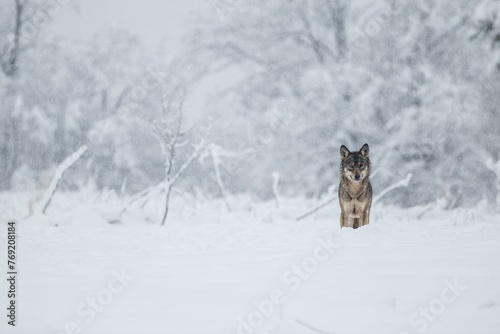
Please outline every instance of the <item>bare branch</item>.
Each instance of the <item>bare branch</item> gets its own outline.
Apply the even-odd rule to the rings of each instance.
[[[224,155],[224,151],[218,146],[212,143],[208,148],[208,152],[212,159],[212,162],[215,174],[216,181],[221,193],[224,202],[227,210],[231,212],[232,210],[227,198],[227,193],[223,183],[220,171],[221,160],[220,158]],[[200,157],[200,161],[204,158]]]
[[[258,65],[266,68],[268,67],[268,63],[257,56],[252,54],[233,42],[229,41],[224,43],[212,43],[201,45],[201,49],[208,50],[212,50],[218,53],[222,50],[226,50],[228,52],[233,54],[237,59],[233,60],[233,63],[237,63],[238,61],[245,60],[249,61]]]
[[[17,74],[18,60],[20,52],[20,38],[21,30],[24,23],[23,21],[24,19],[23,15],[25,3],[21,0],[15,0],[15,14],[14,29],[13,33],[14,37],[13,44],[7,52],[5,63],[2,63],[2,68],[6,76],[13,77]]]
[[[210,130],[210,126],[207,130],[205,135],[200,142],[195,148],[193,152],[189,157],[187,161],[181,166],[175,175],[171,180],[170,183],[171,185],[175,184],[180,177],[185,171],[200,154],[204,148],[205,150],[206,148],[206,144]]]
[[[128,86],[124,88],[117,98],[117,99],[111,111],[113,113],[117,112],[121,107],[122,106],[125,99],[128,95],[131,90],[131,88],[132,87]]]

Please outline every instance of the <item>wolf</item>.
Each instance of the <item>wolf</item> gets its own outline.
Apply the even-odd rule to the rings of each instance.
[[[369,179],[371,167],[369,155],[369,146],[365,143],[358,152],[350,152],[346,146],[342,145],[340,148],[340,155],[341,159],[340,168],[340,182],[338,194],[341,211],[340,220],[340,227],[351,227],[355,229],[361,226],[369,224],[369,219],[373,193],[372,187]]]

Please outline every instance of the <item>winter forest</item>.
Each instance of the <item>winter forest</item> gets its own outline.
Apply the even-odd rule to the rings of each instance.
[[[20,252],[19,325],[6,327],[9,333],[246,333],[472,333],[498,333],[500,300],[498,255],[500,196],[500,1],[375,0],[195,0],[203,4],[185,20],[179,42],[151,47],[144,36],[112,21],[88,38],[69,37],[52,28],[64,15],[83,15],[78,0],[0,0],[0,260],[4,262],[5,221],[16,219]],[[374,202],[369,226],[356,230],[339,229],[338,187],[341,144],[357,151],[369,142]],[[286,275],[292,263],[305,263],[320,237],[335,245],[333,255],[305,278]],[[87,305],[86,298],[98,294],[123,266],[135,279],[109,303],[101,301],[102,311]],[[432,308],[434,298],[456,280],[469,287],[433,319],[419,314],[420,306]],[[269,294],[277,286],[288,293],[284,302],[273,301]],[[142,1],[140,5],[154,10],[156,1]],[[139,301],[152,307],[130,311]],[[47,283],[59,291],[42,291]],[[294,291],[294,277],[303,287]],[[413,288],[404,294],[398,284]],[[143,320],[130,315],[137,310]],[[367,253],[361,260],[352,254]],[[102,11],[110,10],[104,0]],[[3,282],[1,294],[9,287]]]
[[[361,146],[366,141],[372,146],[374,166],[378,172],[372,180],[376,188],[381,189],[412,172],[411,187],[397,189],[385,197],[384,201],[406,207],[442,200],[445,207],[472,206],[484,199],[493,207],[498,206],[500,164],[500,115],[498,111],[500,74],[498,5],[496,1],[412,2],[318,1],[266,2],[220,1],[209,17],[200,17],[186,36],[183,48],[167,60],[165,55],[143,53],[140,39],[126,31],[109,28],[88,42],[55,39],[39,43],[44,23],[61,4],[3,0],[1,11],[1,169],[0,186],[2,191],[31,192],[33,202],[46,190],[57,165],[83,145],[90,148],[61,181],[61,190],[75,191],[85,186],[98,190],[112,190],[119,194],[132,194],[157,185],[165,179],[164,157],[161,135],[172,135],[180,112],[182,137],[173,167],[173,174],[180,168],[211,127],[206,142],[216,156],[217,172],[211,157],[194,161],[176,185],[179,192],[217,198],[223,196],[217,180],[221,181],[227,194],[249,194],[258,202],[273,197],[273,174],[279,178],[277,187],[284,196],[320,197],[338,182],[338,148],[341,144]],[[213,93],[194,111],[187,104],[177,111],[197,84],[204,80],[224,80],[228,85]]]

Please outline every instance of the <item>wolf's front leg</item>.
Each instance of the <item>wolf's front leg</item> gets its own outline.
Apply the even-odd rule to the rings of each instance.
[[[361,227],[363,223],[361,219],[359,218],[352,218],[353,221],[352,226],[353,229],[357,229],[360,225]]]
[[[362,222],[363,226],[369,224],[369,217],[370,213],[369,209],[366,209],[363,213]]]
[[[344,216],[343,212],[341,212],[340,217],[340,228],[344,227],[345,225]]]

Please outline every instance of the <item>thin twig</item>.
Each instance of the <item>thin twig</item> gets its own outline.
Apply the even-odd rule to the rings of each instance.
[[[296,320],[296,324],[297,323],[302,326],[314,332],[321,334],[331,334],[331,332],[328,332],[318,329],[315,327],[311,325],[301,321],[302,320]]]

